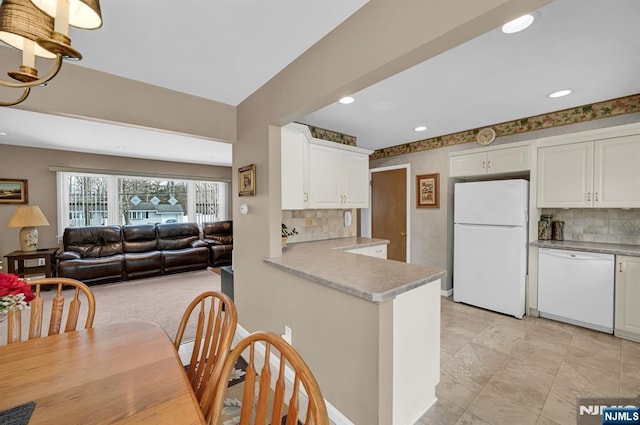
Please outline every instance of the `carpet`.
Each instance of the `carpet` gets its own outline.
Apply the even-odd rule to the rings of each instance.
[[[212,290],[221,291],[220,276],[210,270],[200,270],[136,280],[90,286],[96,300],[96,313],[93,327],[97,327],[120,322],[154,322],[164,329],[172,341],[176,334],[178,325],[187,306],[196,296],[203,292]],[[185,330],[184,342],[195,338],[195,322]],[[22,315],[23,325],[23,339],[27,338],[29,312],[25,311]],[[43,291],[41,294],[50,308],[50,302],[56,291]],[[0,327],[0,345],[6,344],[6,325]],[[66,290],[62,292],[66,300],[70,299],[73,290]],[[43,329],[48,329],[48,316],[44,318]],[[81,309],[81,318],[86,310],[86,302]]]

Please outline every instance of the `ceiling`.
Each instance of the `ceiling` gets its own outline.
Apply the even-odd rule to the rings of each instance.
[[[520,33],[507,35],[496,29],[432,59],[354,94],[356,102],[350,105],[332,104],[299,120],[312,125],[356,136],[359,146],[377,149],[614,98],[640,93],[640,39],[637,35],[637,22],[640,17],[640,2],[636,0],[558,0],[535,12],[538,17],[531,27]],[[190,7],[175,8],[175,2],[155,0],[151,9],[148,1],[111,0],[102,2],[104,25],[99,31],[72,31],[73,45],[86,56],[79,65],[233,105],[238,104],[363,5],[367,0],[214,0],[192,0],[182,3]],[[0,131],[9,134],[0,138],[0,143],[136,157],[218,165],[231,165],[231,145],[186,136],[24,111],[13,108],[0,108]],[[550,92],[566,88],[573,90],[570,96],[553,99],[546,97]],[[153,154],[144,148],[152,138],[154,145]],[[428,126],[427,130],[419,133],[412,130],[419,125]],[[168,52],[167,46],[177,46]],[[194,149],[184,149],[193,143]]]

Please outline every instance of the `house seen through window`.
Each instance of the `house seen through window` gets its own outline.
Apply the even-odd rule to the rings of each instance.
[[[229,213],[228,203],[229,183],[225,182],[151,177],[106,175],[72,172],[58,172],[58,185],[59,235],[67,227],[97,226],[118,224],[123,225],[186,222],[202,222],[226,220]]]

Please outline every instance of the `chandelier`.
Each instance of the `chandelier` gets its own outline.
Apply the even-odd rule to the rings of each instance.
[[[102,26],[102,19],[99,0],[2,0],[0,7],[0,40],[10,46],[22,51],[22,64],[17,71],[8,72],[8,75],[15,81],[0,79],[0,86],[21,90],[21,94],[15,99],[7,101],[0,101],[0,106],[12,106],[23,102],[28,96],[32,87],[44,85],[56,76],[62,65],[63,59],[82,60],[82,54],[72,47],[69,35],[69,26],[85,29],[96,29]],[[53,66],[44,76],[40,77],[34,61],[36,56],[54,60]]]

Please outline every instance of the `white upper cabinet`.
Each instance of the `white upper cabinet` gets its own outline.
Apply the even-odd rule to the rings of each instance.
[[[606,208],[625,208],[640,207],[640,134],[609,139],[545,147],[538,149],[537,206],[540,208],[544,207],[577,208],[591,207]]]
[[[305,164],[308,164],[309,158],[309,144],[304,134],[288,127],[283,127],[281,138],[281,171],[282,191],[281,195],[282,209],[289,210],[304,209],[308,207],[308,187],[309,183],[308,168]]]
[[[299,124],[290,124],[282,129],[282,209],[367,208],[369,203],[369,158],[370,150],[340,144],[312,138],[307,127]],[[284,162],[296,162],[296,164],[288,164]]]
[[[603,207],[640,207],[640,135],[636,135],[600,141],[595,141],[594,180],[594,206]]]
[[[467,153],[455,153],[450,156],[450,177],[459,177],[493,174],[504,174],[514,172],[526,171],[530,169],[529,156],[530,147],[528,146],[522,146],[485,150],[479,152]]]

